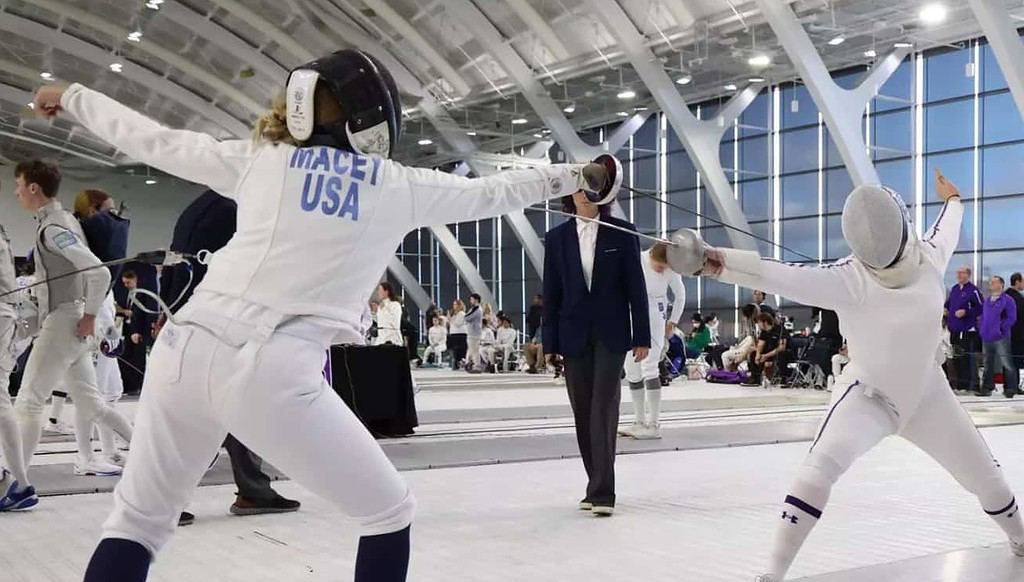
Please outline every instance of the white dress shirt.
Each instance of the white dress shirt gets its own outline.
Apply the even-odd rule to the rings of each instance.
[[[577,220],[577,229],[579,240],[580,254],[583,271],[588,290],[591,289],[597,237],[599,225],[596,223],[583,220]]]

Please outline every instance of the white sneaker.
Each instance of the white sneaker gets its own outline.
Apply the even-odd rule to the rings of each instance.
[[[618,429],[618,435],[628,437],[635,437],[636,433],[644,429],[644,423],[635,422],[626,427]]]
[[[1011,540],[1010,545],[1012,551],[1016,556],[1020,557],[1024,557],[1024,541],[1018,542]]]
[[[641,427],[641,428],[633,433],[633,438],[637,440],[657,440],[662,438],[660,431],[660,424],[651,423]]]
[[[614,513],[614,508],[611,506],[607,506],[596,505],[592,506],[592,514],[599,517],[611,517]]]
[[[122,474],[122,468],[104,461],[95,458],[84,463],[80,460],[76,461],[74,468],[74,474],[78,476],[117,476]]]
[[[44,423],[43,432],[46,433],[56,435],[66,435],[70,436],[75,434],[74,427],[62,421],[58,421],[54,423],[48,420]]]

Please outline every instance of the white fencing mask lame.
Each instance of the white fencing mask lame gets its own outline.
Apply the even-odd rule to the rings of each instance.
[[[854,189],[847,198],[842,212],[842,228],[843,234],[854,255],[864,264],[882,285],[892,288],[905,286],[916,280],[920,258],[917,236],[912,224],[906,204],[895,190],[879,185],[862,185]]]

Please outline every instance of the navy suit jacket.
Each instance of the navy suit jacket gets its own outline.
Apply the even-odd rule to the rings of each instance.
[[[614,229],[598,227],[591,289],[587,288],[582,267],[576,219],[571,219],[549,231],[545,238],[545,258],[543,278],[544,309],[542,339],[545,353],[573,357],[582,355],[589,339],[599,342],[609,351],[626,353],[635,347],[649,347],[651,342],[646,285],[640,260],[640,249],[637,237]],[[602,217],[601,221],[636,230],[630,222],[611,217]]]

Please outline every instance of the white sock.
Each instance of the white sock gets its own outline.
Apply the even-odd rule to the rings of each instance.
[[[1014,497],[1006,507],[993,510],[985,509],[986,512],[1006,534],[1008,538],[1018,543],[1024,543],[1024,526],[1016,500]]]
[[[651,424],[656,426],[660,424],[661,401],[662,393],[661,386],[659,377],[645,380],[645,388],[646,398],[648,402],[648,416],[647,421]]]
[[[6,467],[22,488],[29,485],[26,467],[24,460],[19,429],[13,409],[8,408],[0,410],[0,445],[4,458]],[[0,398],[5,397],[1,393]]]
[[[770,573],[775,579],[783,580],[805,540],[818,521],[829,497],[832,483],[818,467],[804,465],[796,481],[792,486],[783,506],[781,514],[781,522],[777,529],[770,558]]]
[[[26,471],[31,464],[31,460],[38,445],[41,437],[41,432],[43,421],[42,412],[22,414],[16,408],[16,416],[21,435],[21,441],[23,454],[22,457]]]
[[[51,411],[49,417],[51,419],[55,422],[60,422],[62,413],[66,400],[66,393],[57,391],[53,391],[52,398]]]
[[[104,455],[109,459],[113,459],[118,453],[115,440],[115,435],[113,430],[107,426],[97,425],[100,438],[101,446]],[[115,404],[112,403],[108,405],[112,411],[114,408]]]
[[[640,382],[630,382],[630,394],[634,409],[634,416],[635,414],[634,424],[643,424],[645,421],[645,402],[644,385]]]

